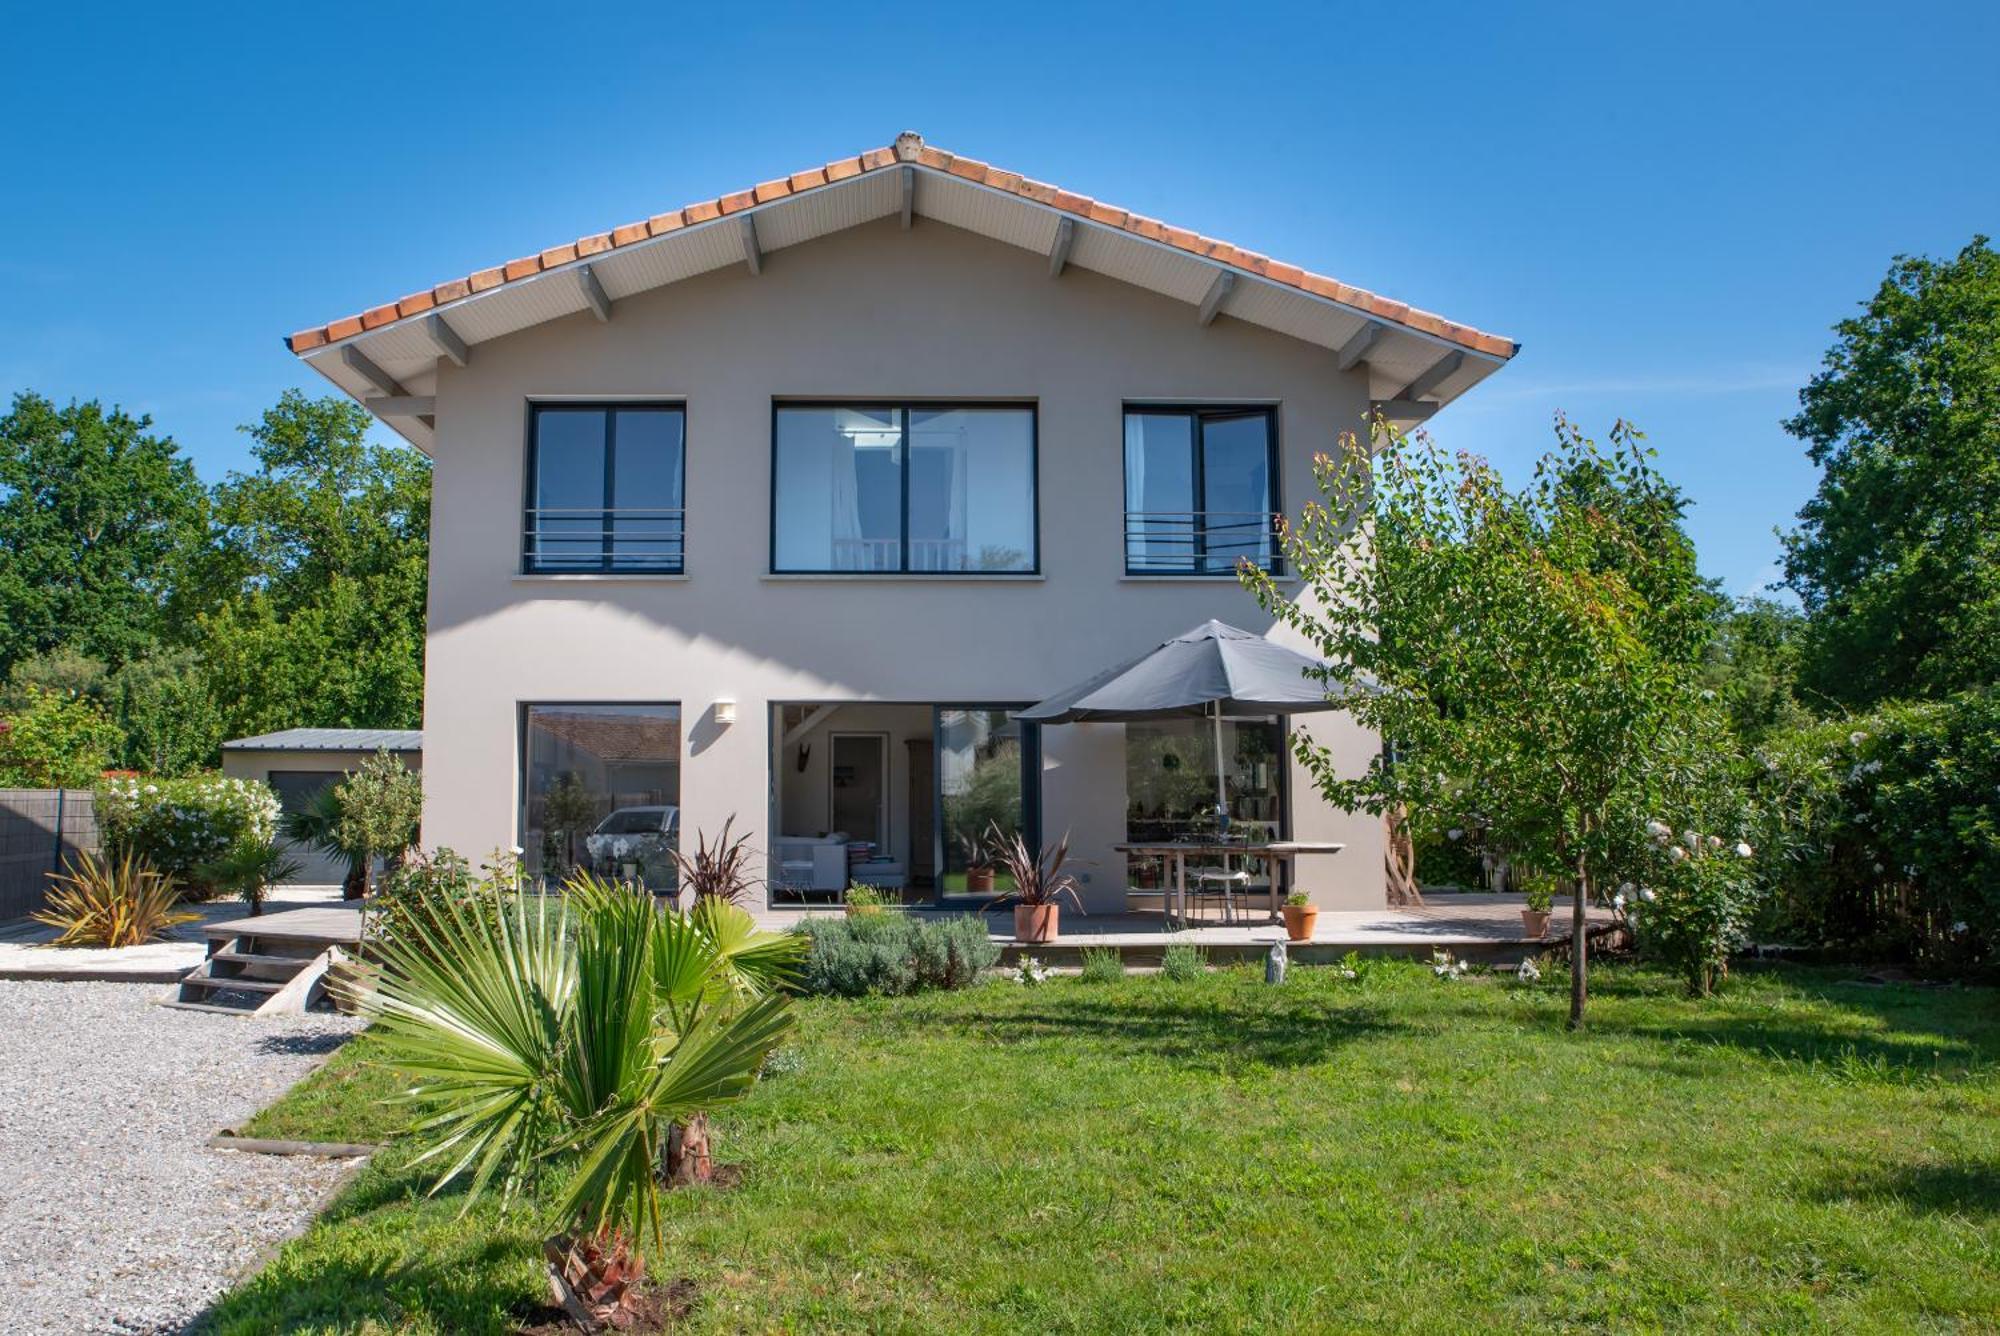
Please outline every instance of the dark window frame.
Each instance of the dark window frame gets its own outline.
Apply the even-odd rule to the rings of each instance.
[[[887,577],[924,579],[1021,578],[1041,575],[1041,553],[1039,459],[1039,401],[1015,399],[836,398],[832,399],[772,399],[770,422],[767,570],[771,575],[807,575],[867,580]],[[778,422],[781,411],[833,409],[892,412],[900,416],[901,432],[899,567],[889,571],[855,571],[824,568],[779,566],[777,557],[779,468],[778,463]],[[909,500],[911,460],[909,414],[913,411],[949,411],[954,410],[1018,411],[1027,413],[1029,429],[1031,512],[1030,518],[1031,560],[1027,569],[1003,571],[947,570],[933,571],[910,568]]]
[[[548,399],[528,401],[526,408],[521,544],[521,574],[597,576],[614,575],[678,575],[686,573],[687,527],[687,467],[689,451],[689,418],[685,399],[633,399],[587,400]],[[538,501],[539,418],[544,411],[593,411],[605,413],[604,460],[604,495],[608,514],[616,480],[617,412],[632,411],[672,412],[681,418],[679,491],[682,501],[679,534],[680,558],[644,564],[613,564],[613,541],[608,521],[601,537],[602,557],[600,565],[590,566],[569,562],[541,565],[536,553]]]
[[[1202,569],[1207,553],[1199,547],[1192,551],[1185,568],[1163,568],[1157,565],[1134,567],[1132,560],[1130,462],[1126,447],[1127,424],[1131,415],[1180,416],[1190,418],[1191,467],[1196,511],[1207,511],[1206,492],[1204,423],[1206,419],[1263,415],[1267,424],[1267,470],[1269,482],[1271,557],[1264,567],[1271,575],[1285,575],[1284,554],[1278,538],[1276,517],[1284,511],[1281,468],[1280,405],[1273,402],[1217,402],[1127,401],[1121,405],[1118,440],[1121,463],[1121,514],[1124,519],[1122,555],[1125,575],[1136,578],[1155,577],[1171,579],[1202,578],[1221,580],[1235,580],[1234,568],[1221,572]]]
[[[614,707],[674,708],[681,727],[681,755],[675,763],[684,769],[689,752],[686,730],[686,705],[681,699],[646,698],[642,699],[604,699],[536,698],[515,700],[515,726],[514,825],[516,846],[524,846],[527,832],[526,821],[529,777],[531,772],[529,726],[532,711],[536,709],[566,709],[583,710]],[[677,800],[675,807],[685,806]]]

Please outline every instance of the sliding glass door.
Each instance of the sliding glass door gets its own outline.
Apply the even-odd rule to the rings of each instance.
[[[984,706],[939,706],[934,709],[935,764],[937,777],[936,828],[941,892],[948,895],[1004,892],[1012,886],[999,872],[989,889],[974,866],[975,855],[988,867],[999,859],[996,845],[1022,833],[1031,843],[1038,838],[1039,768],[1038,730],[1015,720],[1011,708]]]

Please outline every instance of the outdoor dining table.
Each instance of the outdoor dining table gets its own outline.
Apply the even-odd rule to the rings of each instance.
[[[1336,854],[1345,849],[1344,843],[1295,841],[1250,842],[1222,840],[1185,840],[1113,844],[1116,853],[1165,859],[1171,868],[1165,899],[1167,920],[1184,925],[1187,921],[1187,861],[1190,856],[1216,859],[1234,857],[1263,860],[1268,868],[1270,920],[1279,920],[1280,895],[1278,869],[1304,855]]]

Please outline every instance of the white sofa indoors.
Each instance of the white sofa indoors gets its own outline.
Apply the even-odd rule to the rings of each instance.
[[[774,872],[773,883],[776,889],[843,893],[848,883],[847,836],[845,832],[832,832],[821,837],[777,836],[771,841],[771,860]]]

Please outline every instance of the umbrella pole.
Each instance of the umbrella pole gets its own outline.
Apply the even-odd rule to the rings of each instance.
[[[1218,817],[1223,821],[1227,820],[1227,809],[1225,770],[1223,749],[1222,704],[1219,700],[1214,703],[1213,725],[1215,754]],[[1218,822],[1218,835],[1227,833]]]

